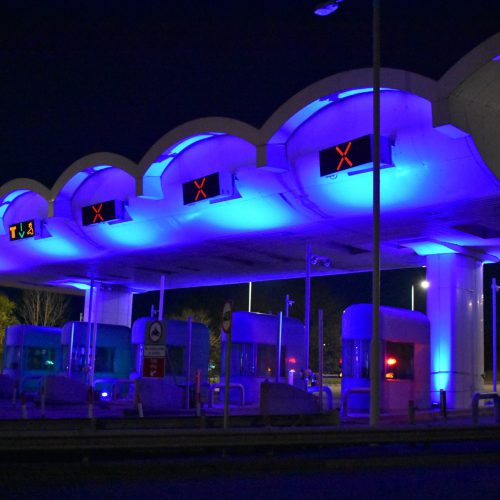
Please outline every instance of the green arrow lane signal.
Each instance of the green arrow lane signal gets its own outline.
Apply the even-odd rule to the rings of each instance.
[[[22,223],[23,225],[22,221],[20,224],[20,228],[18,233],[21,239],[24,238],[25,234],[25,231],[23,231],[23,227]]]

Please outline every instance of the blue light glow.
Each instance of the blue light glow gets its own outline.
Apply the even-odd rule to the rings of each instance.
[[[491,60],[496,61],[500,61],[500,54],[496,56]]]
[[[322,98],[314,101],[304,107],[287,120],[273,137],[273,142],[278,142],[286,140],[293,132],[297,128],[301,125],[313,115],[325,107],[331,104],[331,100],[327,98]]]
[[[90,290],[90,286],[91,285],[82,283],[74,282],[65,282],[64,285],[66,286],[70,286],[72,287],[83,291]]]
[[[282,227],[298,221],[297,213],[279,199],[273,196],[255,197],[250,200],[244,199],[232,200],[220,203],[211,206],[210,217],[210,221],[211,225],[236,230],[268,230]],[[215,208],[224,207],[222,210],[215,210]]]
[[[190,146],[198,142],[212,137],[215,135],[221,135],[219,134],[210,133],[208,134],[201,134],[190,137],[180,142],[173,147],[170,151],[169,155],[177,155]]]
[[[113,167],[109,165],[101,165],[99,166],[95,166],[90,169],[91,171],[96,172],[111,168]]]
[[[155,246],[161,244],[167,244],[168,238],[163,227],[155,223],[148,223],[144,221],[139,222],[135,221],[130,221],[104,227],[96,227],[92,230],[98,235],[100,240],[105,240],[106,245],[130,248],[145,248],[148,246]],[[93,235],[89,232],[89,236],[93,239]]]
[[[146,175],[148,176],[152,176],[157,177],[161,176],[164,171],[166,168],[174,158],[174,156],[167,156],[167,157],[163,159],[156,162],[152,163],[148,170]]]
[[[395,168],[381,169],[381,203],[383,208],[407,208],[425,200],[425,192],[423,187],[426,179],[422,169],[409,168],[399,165]],[[342,206],[356,212],[365,212],[372,209],[373,177],[370,170],[358,175],[342,175],[337,179],[324,181],[320,188],[323,195]]]
[[[364,88],[354,89],[338,93],[337,96],[338,99],[342,99],[353,96],[366,93],[370,93],[373,92],[373,87],[368,87]],[[381,86],[380,91],[384,91],[397,90],[395,89],[382,87]]]
[[[20,196],[30,191],[22,189],[21,189],[20,190],[16,190],[10,193],[6,196],[3,198],[2,203],[10,203]]]
[[[432,255],[444,254],[457,253],[457,251],[451,248],[444,243],[436,241],[430,240],[423,240],[421,241],[407,242],[403,242],[402,244],[414,250],[417,255],[425,256]]]

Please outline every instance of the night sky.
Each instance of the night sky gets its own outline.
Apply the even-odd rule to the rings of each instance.
[[[258,127],[283,103],[306,86],[338,72],[371,65],[371,0],[345,0],[334,15],[323,18],[313,15],[315,1],[307,0],[204,0],[179,1],[165,0],[50,0],[46,1],[4,0],[2,4],[0,38],[1,183],[20,177],[33,178],[51,187],[64,170],[79,158],[95,152],[108,151],[124,155],[137,163],[158,139],[171,129],[195,118],[210,116],[224,116],[241,120]],[[413,71],[437,79],[466,53],[500,30],[500,2],[496,0],[382,0],[382,62],[384,66]]]
[[[104,151],[119,153],[138,163],[152,145],[169,130],[192,119],[209,116],[226,116],[260,127],[277,108],[301,89],[329,75],[371,65],[371,0],[345,0],[334,15],[323,18],[313,15],[315,0],[193,1],[151,0],[52,0],[42,1],[4,0],[1,7],[0,52],[0,184],[21,176],[36,179],[50,188],[66,168],[84,155]],[[490,36],[500,31],[500,2],[496,0],[382,0],[382,66],[413,71],[437,80],[459,59]],[[409,308],[411,284],[421,276],[423,270],[383,273],[381,302]],[[331,282],[332,298],[342,307],[356,301],[371,301],[370,275],[354,277],[340,277]],[[303,285],[292,281],[271,294],[281,298],[289,289],[301,290]],[[239,297],[241,308],[246,307],[244,286],[226,291]],[[172,304],[181,303],[186,291],[166,297]],[[268,297],[265,283],[255,286],[257,296]],[[496,267],[488,267],[485,274],[486,290]],[[424,297],[417,297],[417,308],[424,308]],[[197,301],[207,294],[200,288]],[[150,297],[143,299],[149,308]]]

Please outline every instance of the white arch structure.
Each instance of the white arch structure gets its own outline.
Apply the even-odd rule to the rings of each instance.
[[[307,87],[277,109],[259,130],[234,119],[211,117],[188,122],[167,133],[153,145],[138,164],[113,153],[97,153],[79,159],[64,172],[51,189],[29,179],[16,179],[0,186],[0,283],[12,286],[88,287],[92,279],[104,284],[108,293],[100,296],[116,305],[116,312],[101,311],[101,319],[129,324],[131,293],[158,289],[161,274],[166,277],[167,288],[222,284],[303,276],[305,246],[311,242],[315,252],[329,257],[334,265],[313,271],[317,274],[348,273],[371,270],[371,173],[369,163],[321,176],[321,152],[371,134],[371,70],[359,69],[332,76]],[[428,311],[432,327],[432,361],[434,398],[441,387],[449,390],[451,407],[468,405],[471,391],[480,387],[483,368],[482,319],[482,263],[500,260],[500,32],[468,54],[437,82],[406,71],[383,69],[381,75],[381,132],[389,157],[381,173],[382,233],[382,266],[386,269],[428,265],[428,279],[434,282],[428,293]],[[118,212],[106,222],[85,225],[82,208],[98,207],[110,201]],[[26,222],[35,221],[36,234],[31,238],[25,237]],[[219,192],[208,193],[208,180],[217,178]],[[199,188],[186,200],[183,185]]]

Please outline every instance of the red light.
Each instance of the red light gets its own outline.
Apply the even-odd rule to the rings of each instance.
[[[386,364],[389,366],[394,366],[398,363],[397,362],[396,358],[391,357],[387,359]]]
[[[289,359],[288,357],[288,362],[291,364],[295,364],[297,360],[296,359],[295,357],[290,357]]]
[[[194,182],[194,183],[198,191],[195,198],[195,201],[199,201],[198,200],[201,194],[204,200],[205,198],[206,200],[207,196],[203,189],[204,186],[206,181],[206,177],[203,177],[200,183],[198,183],[196,179]]]
[[[353,166],[353,164],[349,158],[348,158],[347,154],[352,145],[352,141],[350,141],[347,145],[345,149],[345,151],[342,151],[339,146],[336,146],[336,150],[340,156],[341,158],[337,166],[337,171],[339,171],[344,161],[348,164],[349,168]]]
[[[92,205],[92,210],[94,211],[95,215],[93,219],[92,223],[104,222],[104,219],[101,214],[101,211],[103,207],[103,203],[101,203],[96,209],[96,205]]]

